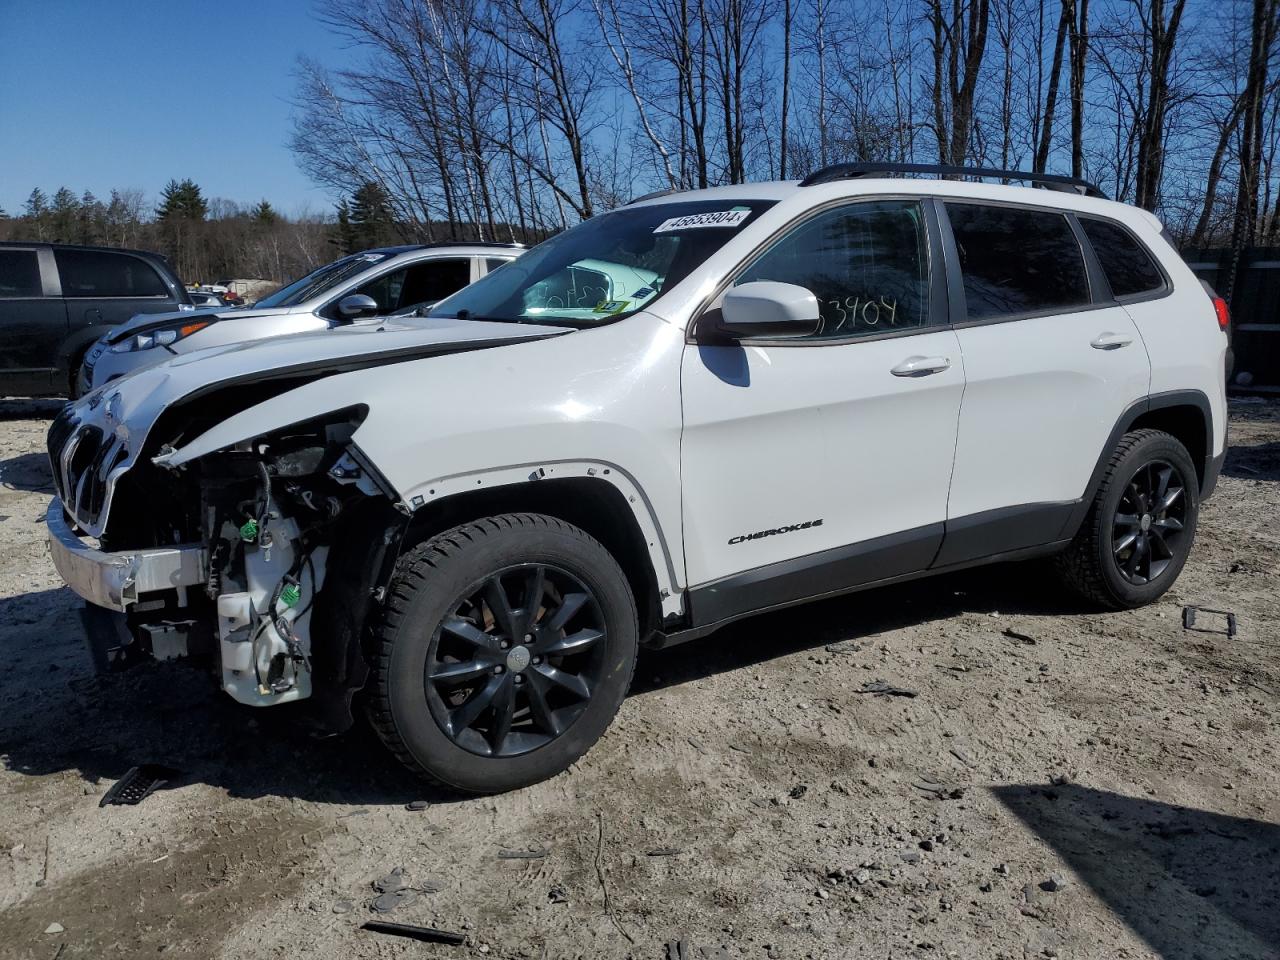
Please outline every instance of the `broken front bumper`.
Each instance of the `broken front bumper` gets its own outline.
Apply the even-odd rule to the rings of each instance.
[[[207,553],[203,546],[187,545],[115,553],[98,550],[75,532],[67,521],[61,501],[56,498],[50,504],[46,518],[51,553],[56,568],[63,579],[79,596],[100,607],[122,612],[146,594],[203,585],[207,579],[208,568]]]

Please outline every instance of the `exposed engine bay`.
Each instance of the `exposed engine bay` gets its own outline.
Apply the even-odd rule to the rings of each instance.
[[[164,660],[183,658],[214,671],[221,688],[240,703],[263,706],[310,698],[318,693],[327,726],[345,728],[351,693],[363,683],[364,665],[358,642],[383,565],[391,563],[407,518],[350,439],[366,413],[360,406],[285,428],[179,466],[167,465],[175,447],[207,426],[188,409],[179,429],[166,432],[163,417],[131,469],[118,477],[99,546],[113,555],[133,555],[141,565],[166,552],[182,554],[185,562],[157,578],[135,573],[132,593],[125,591],[108,627],[111,668],[149,657]],[[86,494],[85,479],[97,462],[114,463],[113,441],[100,440],[93,457],[84,452],[99,428],[78,426],[54,460],[67,465],[58,482],[63,501],[97,517],[104,509]],[[330,592],[325,588],[334,565],[343,569]]]

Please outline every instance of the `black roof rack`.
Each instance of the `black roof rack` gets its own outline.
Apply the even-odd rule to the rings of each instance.
[[[917,174],[947,177],[963,177],[1010,180],[1018,180],[1048,189],[1106,199],[1105,194],[1095,185],[1082,179],[1061,175],[976,167],[929,164],[860,162],[839,164],[823,168],[811,174],[799,183],[801,187],[848,179],[898,174]]]
[[[625,205],[629,205],[680,192],[674,188],[666,188],[647,193],[641,196],[630,199]]]

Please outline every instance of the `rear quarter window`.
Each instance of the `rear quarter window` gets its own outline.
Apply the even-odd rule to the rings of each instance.
[[[35,298],[42,296],[42,286],[36,251],[25,250],[0,249],[0,299]]]
[[[1091,245],[1115,297],[1133,296],[1161,291],[1165,285],[1165,278],[1149,252],[1128,230],[1117,224],[1087,217],[1079,217],[1079,222]]]
[[[959,255],[968,320],[992,320],[1083,309],[1092,303],[1082,251],[1067,216],[1059,212],[990,205],[947,202],[945,205]]]
[[[55,250],[55,258],[61,280],[63,296],[69,298],[137,298],[168,296],[170,292],[154,268],[140,258],[129,254],[98,251],[68,250]]]

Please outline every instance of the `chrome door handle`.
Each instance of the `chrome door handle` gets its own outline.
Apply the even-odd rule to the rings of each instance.
[[[1134,341],[1131,336],[1109,332],[1103,332],[1093,339],[1090,344],[1093,348],[1103,350],[1112,350],[1121,348],[1129,345]]]
[[[925,376],[940,372],[949,368],[951,364],[949,358],[943,357],[910,356],[892,368],[890,372],[895,376],[904,377],[914,377]]]

